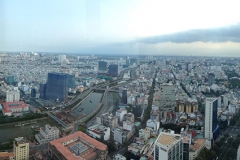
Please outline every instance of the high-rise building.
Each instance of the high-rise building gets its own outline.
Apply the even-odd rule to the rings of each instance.
[[[13,151],[15,156],[15,160],[28,160],[29,158],[29,143],[27,143],[26,139],[22,137],[18,137],[17,139],[16,137],[13,143]]]
[[[92,159],[107,160],[108,152],[108,146],[98,141],[84,133],[80,131],[74,133],[59,139],[54,140],[50,142],[49,143],[48,148],[48,152],[50,156],[52,159],[61,160],[71,160],[88,159]]]
[[[123,104],[127,104],[127,89],[123,89],[125,90],[122,90],[122,102]]]
[[[60,63],[64,63],[65,60],[66,62],[66,55],[59,55],[58,58],[58,62]]]
[[[109,72],[108,70],[109,75],[113,77],[117,77],[118,75],[118,65],[114,64],[110,65],[109,66]]]
[[[107,71],[107,62],[101,61],[99,61],[98,64],[98,69],[100,72],[104,72]]]
[[[7,79],[7,84],[11,85],[12,84],[15,82],[14,77],[15,76],[8,76]]]
[[[176,104],[175,93],[175,85],[174,85],[171,83],[164,83],[160,85],[160,92],[159,90],[157,94],[160,96],[159,105],[159,106],[161,109],[166,108],[174,108]]]
[[[68,76],[67,74],[53,73],[48,73],[48,77],[46,85],[42,86],[40,85],[40,97],[44,97],[44,99],[49,99],[54,100],[65,101],[67,99],[68,93]],[[41,96],[41,94],[42,94],[44,95]]]
[[[154,160],[176,160],[174,159],[182,160],[183,158],[183,145],[182,138],[180,134],[176,134],[168,133],[161,132],[155,142],[154,147]]]
[[[75,75],[70,75],[69,73],[68,78],[68,88],[74,89],[75,87]]]
[[[213,73],[208,73],[208,85],[211,86],[215,83],[215,74]]]
[[[36,90],[37,89],[33,88],[31,90],[31,97],[35,98],[36,96]]]
[[[7,91],[6,94],[6,102],[13,102],[21,100],[20,99],[20,93],[17,89],[17,91]]]
[[[217,123],[217,115],[218,99],[216,98],[206,98],[205,113],[205,130],[204,135],[207,140],[207,144],[208,148],[211,148],[214,142],[218,136],[219,134],[219,127]]]

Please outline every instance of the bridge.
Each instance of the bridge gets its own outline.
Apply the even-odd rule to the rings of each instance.
[[[52,114],[54,113],[49,112],[47,113],[49,117],[50,117],[56,121],[60,124],[65,128],[69,127],[68,126],[67,124],[62,121],[62,120],[58,118],[54,115]]]

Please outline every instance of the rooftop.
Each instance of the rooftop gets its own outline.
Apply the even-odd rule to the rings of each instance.
[[[180,139],[181,139],[181,136],[177,134],[174,134],[161,132],[157,141],[159,143],[165,146],[166,147],[170,146],[176,142]]]
[[[107,146],[104,144],[92,138],[86,134],[80,131],[79,131],[65,137],[51,141],[50,144],[56,147],[59,152],[66,158],[70,160],[79,160],[79,157],[75,157],[76,153],[83,155],[85,159],[90,158],[96,155],[96,153],[93,148],[92,148],[87,144],[80,140],[83,139],[87,142],[91,144],[95,147],[100,150],[107,150]],[[66,143],[72,140],[76,140],[76,139],[78,140],[67,145],[64,145],[64,143]],[[80,151],[83,147],[85,152],[81,154]],[[85,148],[87,147],[88,149]]]
[[[195,139],[194,144],[192,145],[190,145],[190,149],[194,150],[195,151],[199,149],[205,142],[207,140],[203,139]]]

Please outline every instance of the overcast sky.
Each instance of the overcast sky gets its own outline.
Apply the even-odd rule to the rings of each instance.
[[[0,0],[0,51],[32,51],[82,53],[99,53],[136,54],[191,55],[208,55],[231,56],[240,56],[240,0],[165,0],[72,0]]]

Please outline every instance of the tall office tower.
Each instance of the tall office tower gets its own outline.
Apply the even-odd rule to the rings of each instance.
[[[105,73],[107,70],[107,62],[101,61],[99,61],[98,64],[98,71],[101,73]]]
[[[29,143],[25,143],[27,142],[25,138],[21,137],[15,138],[15,141],[13,143],[13,150],[15,157],[14,156],[15,160],[28,160],[29,158]]]
[[[35,98],[36,96],[36,90],[37,89],[33,88],[31,90],[31,97]]]
[[[173,160],[177,159],[179,160],[183,160],[183,145],[182,138],[180,134],[176,134],[168,133],[161,132],[155,142],[154,147],[154,160]]]
[[[39,86],[40,98],[45,99],[46,95],[46,90],[47,84],[40,84]]]
[[[204,135],[207,140],[207,144],[208,148],[211,148],[214,142],[215,141],[219,134],[219,126],[217,124],[217,113],[218,99],[216,98],[206,98],[205,113],[205,130]]]
[[[109,65],[109,75],[115,77],[119,76],[118,75],[118,65],[112,64],[113,65]]]
[[[122,90],[122,102],[123,104],[127,104],[127,89],[123,89],[125,90]]]
[[[60,63],[64,63],[67,59],[66,60],[66,55],[59,55],[58,58],[58,62]]]
[[[14,77],[15,76],[8,76],[7,79],[7,84],[11,85],[12,84],[15,82]]]
[[[68,78],[68,88],[74,89],[75,87],[75,75],[70,75],[69,73]]]
[[[48,77],[46,85],[45,99],[57,100],[61,101],[65,101],[67,99],[68,93],[68,76],[67,74],[53,73],[48,73]]]
[[[171,83],[164,83],[160,85],[160,90],[157,94],[160,96],[159,105],[159,106],[161,109],[166,108],[174,108],[176,104],[175,93],[175,85],[174,85]]]
[[[215,74],[213,73],[208,73],[208,85],[211,86],[215,83]]]

